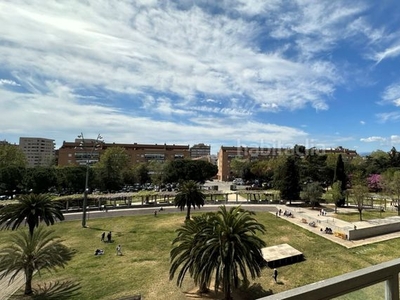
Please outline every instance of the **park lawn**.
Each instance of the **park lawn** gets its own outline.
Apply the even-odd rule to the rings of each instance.
[[[116,299],[141,293],[146,300],[157,299],[187,299],[185,292],[193,291],[195,287],[188,276],[182,288],[177,287],[175,281],[169,281],[169,255],[172,240],[176,237],[175,230],[183,223],[185,214],[183,213],[165,214],[126,217],[118,217],[106,219],[93,219],[88,222],[89,228],[83,229],[79,221],[61,222],[49,227],[64,239],[64,243],[78,252],[66,268],[52,274],[43,271],[41,277],[35,276],[33,285],[58,280],[73,280],[80,283],[80,295],[67,298],[72,300],[101,299]],[[273,282],[271,269],[267,268],[263,269],[261,277],[251,281],[249,289],[236,292],[236,299],[255,299],[331,277],[396,258],[400,241],[397,239],[351,249],[347,249],[324,238],[288,222],[270,213],[257,213],[256,217],[266,228],[266,234],[261,236],[269,246],[287,243],[305,254],[305,261],[279,268],[278,284]],[[100,236],[103,231],[112,231],[114,243],[108,244],[100,241]],[[10,232],[1,231],[0,241],[3,246]],[[105,250],[104,256],[93,256],[95,248],[101,248]],[[122,244],[123,256],[116,256],[115,246]]]
[[[376,219],[381,219],[398,215],[397,211],[388,211],[380,212],[379,210],[373,209],[364,209],[362,212],[362,219],[363,221]],[[355,222],[360,221],[359,213],[357,209],[356,210],[355,208],[353,212],[340,212],[340,208],[338,208],[338,212],[334,215],[334,217],[348,222]]]

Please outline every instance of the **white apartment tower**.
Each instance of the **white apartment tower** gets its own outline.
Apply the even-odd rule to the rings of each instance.
[[[55,144],[53,139],[42,138],[36,137],[20,137],[19,142],[19,146],[21,150],[25,153],[28,163],[29,167],[42,166],[50,166],[54,162],[55,154]]]

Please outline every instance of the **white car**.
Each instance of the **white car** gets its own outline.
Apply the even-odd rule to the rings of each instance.
[[[239,185],[244,185],[244,182],[242,178],[237,178],[233,180],[233,183]]]

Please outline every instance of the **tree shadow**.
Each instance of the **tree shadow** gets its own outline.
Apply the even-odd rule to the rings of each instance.
[[[233,294],[237,296],[240,299],[253,300],[261,298],[266,297],[273,294],[273,292],[271,289],[267,290],[264,289],[260,283],[255,283],[251,285],[243,283],[241,287],[233,292]]]
[[[80,294],[79,291],[81,288],[80,284],[72,281],[67,281],[59,282],[61,281],[56,281],[48,284],[46,282],[42,285],[38,284],[36,288],[32,288],[34,292],[31,299],[38,300],[51,300],[49,299],[65,300],[69,299]]]

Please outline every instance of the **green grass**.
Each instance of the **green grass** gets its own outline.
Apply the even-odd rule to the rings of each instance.
[[[76,255],[68,265],[54,274],[43,272],[41,277],[35,276],[33,284],[62,280],[72,280],[81,284],[80,295],[68,298],[72,300],[101,299],[116,299],[140,293],[146,300],[157,299],[169,299],[174,300],[187,299],[185,292],[195,289],[189,276],[181,289],[173,281],[169,281],[169,255],[172,240],[176,237],[175,230],[184,222],[184,212],[175,214],[159,214],[156,219],[153,215],[88,220],[90,228],[82,229],[79,221],[57,223],[50,228],[63,238],[65,244],[77,251]],[[351,249],[347,249],[341,246],[268,213],[257,213],[256,218],[267,227],[267,233],[261,236],[269,246],[287,243],[305,254],[306,261],[279,268],[278,284],[273,282],[271,268],[264,269],[261,277],[251,282],[251,288],[240,293],[242,299],[254,299],[300,286],[393,259],[398,257],[399,240],[397,239]],[[112,231],[114,243],[108,244],[100,241],[100,236],[103,231]],[[4,246],[11,231],[0,231],[0,244]],[[97,247],[105,250],[105,255],[96,257],[92,254]],[[115,246],[122,244],[123,256],[116,256]]]
[[[381,219],[393,216],[397,216],[398,215],[396,211],[389,211],[381,212],[378,210],[363,210],[362,213],[362,217],[363,221],[377,219]],[[354,209],[354,212],[349,212],[341,213],[339,208],[337,213],[333,216],[336,218],[349,222],[355,222],[360,220],[358,210]]]

